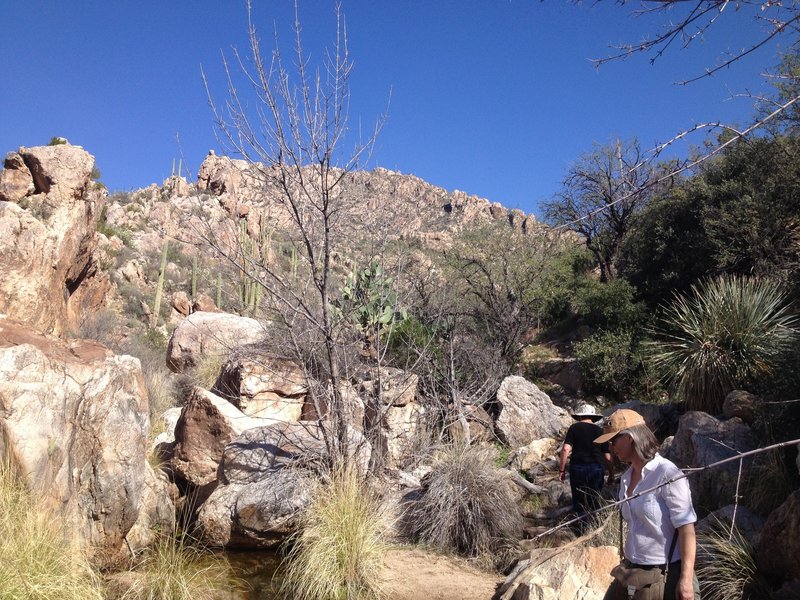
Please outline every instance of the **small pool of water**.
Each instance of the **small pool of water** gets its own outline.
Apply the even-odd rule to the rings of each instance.
[[[248,586],[247,591],[238,596],[242,600],[272,600],[277,598],[277,593],[282,581],[279,566],[282,558],[276,553],[256,551],[226,551],[225,555],[231,565],[235,570],[237,577],[245,581]]]

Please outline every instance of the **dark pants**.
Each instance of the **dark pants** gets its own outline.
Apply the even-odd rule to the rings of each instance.
[[[586,464],[570,464],[569,468],[573,507],[576,514],[580,516],[585,515],[588,511],[599,507],[600,494],[602,490],[604,477],[604,469],[603,465],[594,463]]]

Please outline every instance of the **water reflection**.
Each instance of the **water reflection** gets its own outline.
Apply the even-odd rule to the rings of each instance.
[[[248,587],[247,591],[237,596],[237,600],[272,600],[278,598],[277,593],[282,580],[279,568],[281,557],[275,553],[251,551],[229,551],[224,554],[239,578],[244,580]]]

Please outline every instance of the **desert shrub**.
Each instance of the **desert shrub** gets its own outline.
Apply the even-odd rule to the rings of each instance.
[[[235,578],[232,569],[223,555],[211,553],[196,545],[194,541],[184,534],[172,535],[163,534],[159,536],[154,544],[146,550],[135,570],[136,575],[132,584],[122,596],[122,600],[214,600],[221,597],[224,591],[227,598],[231,590],[242,589],[245,585]]]
[[[758,378],[770,374],[781,354],[789,350],[797,337],[797,317],[791,313],[784,295],[774,283],[768,280],[731,276],[722,276],[699,283],[686,295],[677,295],[666,308],[653,332],[657,340],[650,344],[652,364],[668,386],[693,409],[717,414],[726,395],[732,390],[750,385]]]
[[[698,561],[697,576],[701,584],[702,597],[708,600],[753,599],[766,600],[771,597],[770,588],[758,573],[755,552],[749,541],[736,529],[731,530],[718,525],[709,532],[698,534]]]
[[[647,396],[652,394],[652,388],[641,352],[638,338],[631,330],[617,330],[594,333],[584,340],[575,343],[573,347],[579,362],[584,390],[589,393],[602,394],[620,400],[627,396],[634,394]]]
[[[82,321],[76,334],[79,338],[95,340],[110,347],[113,346],[116,339],[116,333],[119,326],[120,317],[112,310],[106,308],[90,314]]]
[[[77,542],[66,535],[50,512],[39,505],[7,464],[1,464],[0,469],[0,597],[24,600],[87,600],[103,598],[98,577],[90,567]]]
[[[208,390],[211,390],[216,382],[226,358],[225,355],[219,354],[205,353],[200,356],[196,364],[191,370],[190,374],[196,385]]]
[[[353,470],[344,470],[334,474],[317,488],[311,501],[301,515],[299,533],[290,540],[291,547],[284,562],[285,570],[282,591],[285,597],[307,600],[358,600],[380,597],[378,573],[382,567],[382,557],[386,549],[382,534],[386,526],[379,498]]]
[[[584,322],[591,327],[597,329],[634,329],[640,327],[646,318],[646,311],[644,305],[635,301],[635,290],[630,284],[623,280],[615,280],[608,283],[603,283],[587,277],[582,279],[571,298],[572,308],[575,314]]]
[[[481,556],[494,555],[500,561],[505,560],[503,554],[519,537],[522,527],[522,517],[511,491],[507,474],[494,465],[495,453],[491,447],[452,445],[442,448],[435,458],[432,471],[426,478],[421,496],[407,504],[403,517],[404,528],[412,539],[445,552],[452,552],[467,556]]]

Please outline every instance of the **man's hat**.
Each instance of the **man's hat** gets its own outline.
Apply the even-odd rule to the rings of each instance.
[[[605,443],[622,431],[630,428],[634,426],[646,424],[644,418],[638,413],[629,409],[618,409],[603,421],[603,434],[594,440],[594,443],[599,444]]]
[[[585,403],[579,406],[571,415],[574,419],[579,420],[589,418],[596,422],[597,421],[603,418],[601,414],[597,413],[595,408],[589,404]]]

